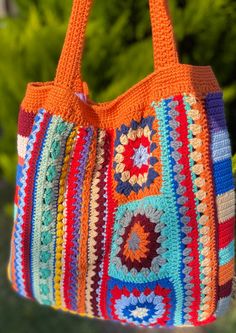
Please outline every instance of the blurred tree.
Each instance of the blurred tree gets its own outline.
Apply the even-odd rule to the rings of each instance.
[[[16,12],[15,10],[16,8],[13,2],[11,1],[13,0],[0,0],[0,17],[4,17],[3,16],[15,14]]]
[[[0,20],[0,47],[1,51],[0,72],[0,97],[1,101],[0,120],[0,174],[7,178],[9,182],[13,182],[14,176],[15,145],[17,110],[25,89],[26,83],[30,81],[45,81],[53,79],[66,28],[72,1],[54,0],[17,0],[18,10],[18,17],[8,18]],[[95,2],[87,31],[87,40],[83,65],[84,78],[89,84],[92,98],[101,101],[113,98],[144,77],[153,70],[151,32],[148,8],[148,1],[127,0],[113,1],[100,0]],[[236,66],[236,34],[236,2],[232,0],[194,0],[190,1],[178,0],[169,0],[174,20],[176,36],[179,44],[181,62],[197,65],[206,65],[211,64],[224,90],[228,117],[231,121],[235,117],[235,113],[228,111],[236,109],[236,83],[234,73]],[[236,143],[236,138],[231,130],[234,144]]]

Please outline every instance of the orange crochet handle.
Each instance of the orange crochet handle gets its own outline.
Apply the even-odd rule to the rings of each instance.
[[[81,75],[81,66],[86,28],[91,7],[92,7],[93,0],[73,0],[73,5],[67,33],[58,66],[55,79],[55,84],[65,87],[71,88],[77,91],[83,91],[83,81]],[[154,67],[155,71],[162,67],[170,66],[174,64],[178,63],[178,56],[174,36],[172,22],[169,13],[167,0],[149,0],[150,12],[152,28],[154,57]]]

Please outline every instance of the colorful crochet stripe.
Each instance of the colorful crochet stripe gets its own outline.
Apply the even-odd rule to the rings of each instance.
[[[234,189],[231,166],[231,149],[225,121],[222,97],[221,93],[211,93],[200,99],[188,92],[163,99],[152,100],[135,119],[131,118],[116,128],[97,128],[93,126],[79,126],[41,109],[37,114],[21,109],[19,114],[18,151],[19,159],[16,184],[14,229],[12,235],[9,275],[14,289],[23,296],[65,311],[142,327],[195,326],[209,323],[225,312],[230,303],[234,265]]]

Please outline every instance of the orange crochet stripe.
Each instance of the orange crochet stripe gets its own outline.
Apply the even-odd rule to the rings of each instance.
[[[234,259],[231,260],[231,261],[226,264],[219,267],[219,285],[222,286],[226,283],[231,280],[234,274]]]
[[[8,264],[8,275],[10,279],[12,286],[15,291],[17,291],[17,288],[15,276],[15,268],[14,264],[15,256],[15,249],[13,239],[13,237],[12,236],[11,243],[11,253],[10,260]],[[13,235],[15,232],[15,227],[14,225],[12,232]]]

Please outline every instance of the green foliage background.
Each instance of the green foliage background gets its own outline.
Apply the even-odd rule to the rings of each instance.
[[[7,254],[10,230],[9,215],[11,208],[8,204],[12,199],[16,160],[16,132],[18,107],[23,97],[27,82],[53,80],[56,67],[67,25],[72,0],[17,0],[17,15],[0,20],[0,175],[1,205],[0,224],[4,222],[4,229],[0,233],[0,255],[3,277]],[[147,0],[121,0],[117,1],[97,0],[94,5],[87,31],[87,39],[83,65],[84,78],[89,84],[92,98],[97,101],[109,100],[115,97],[148,74],[153,71],[151,32]],[[235,132],[236,114],[236,81],[235,77],[236,59],[236,2],[232,0],[169,0],[182,62],[197,65],[211,65],[224,91],[227,117],[232,140],[232,148],[236,151],[236,136]],[[3,282],[5,287],[2,298],[0,290],[0,324],[6,333],[25,332],[48,332],[44,325],[61,332],[68,327],[71,332],[79,331],[84,332],[116,331],[115,327],[92,323],[85,320],[63,316],[17,299],[12,295],[6,282]],[[234,310],[224,319],[214,326],[205,329],[205,332],[220,332],[223,328],[226,333],[236,331],[236,311]],[[234,157],[234,168],[236,173],[236,157]],[[16,327],[11,320],[11,316],[15,322]],[[41,316],[46,319],[41,322]]]

